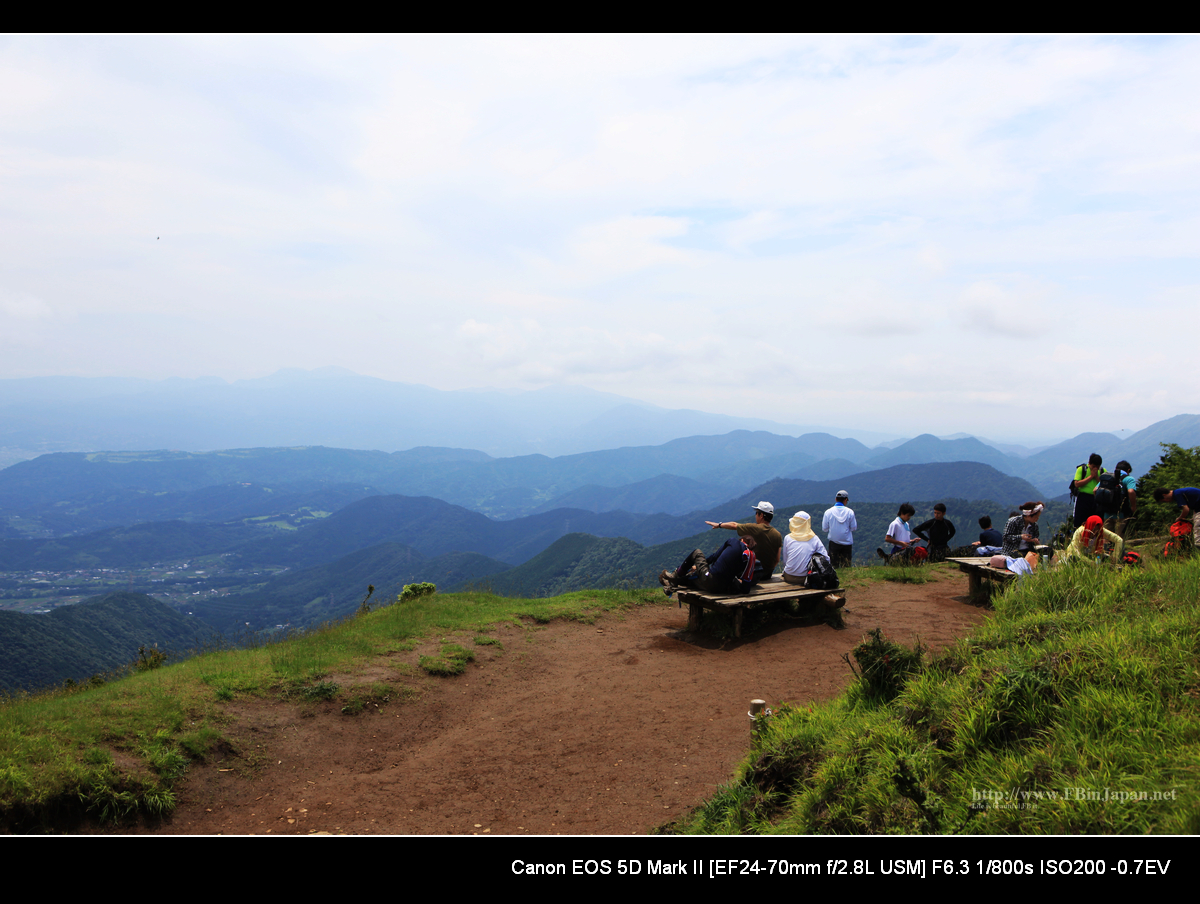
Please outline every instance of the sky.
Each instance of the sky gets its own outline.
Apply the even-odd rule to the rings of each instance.
[[[1053,441],[1086,431],[1136,430],[1174,414],[1200,412],[1192,354],[1200,327],[1200,37],[728,36],[464,36],[338,37],[0,36],[0,379],[46,375],[255,378],[286,367],[341,366],[369,376],[445,389],[581,386],[677,408],[911,435],[966,432],[1017,442]]]

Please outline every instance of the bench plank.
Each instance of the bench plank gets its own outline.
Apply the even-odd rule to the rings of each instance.
[[[745,610],[749,608],[772,602],[810,598],[820,598],[832,609],[842,608],[845,601],[845,590],[840,588],[832,590],[806,588],[784,582],[780,576],[773,577],[756,585],[748,593],[732,595],[709,593],[680,586],[675,593],[680,606],[686,603],[689,607],[688,630],[699,631],[702,610],[706,608],[733,615],[735,637],[740,638]]]
[[[978,557],[947,558],[945,561],[957,564],[960,570],[968,575],[968,593],[975,600],[983,591],[983,581],[987,579],[989,595],[994,582],[1006,582],[1014,579],[1018,576],[1006,568],[993,568],[990,564],[990,556],[976,556]]]

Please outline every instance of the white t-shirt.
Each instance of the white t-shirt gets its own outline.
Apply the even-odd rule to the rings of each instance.
[[[903,541],[910,544],[912,540],[912,534],[910,526],[898,516],[889,526],[887,533],[888,537]],[[893,554],[901,551],[906,547],[900,547],[893,544],[892,551]]]
[[[807,574],[812,555],[817,552],[829,559],[829,554],[819,537],[814,536],[811,540],[799,541],[789,535],[784,536],[782,555],[783,559],[783,573],[801,578]]]

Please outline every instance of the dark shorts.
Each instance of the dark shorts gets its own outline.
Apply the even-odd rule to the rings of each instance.
[[[1086,522],[1087,518],[1097,513],[1094,496],[1091,494],[1080,494],[1075,497],[1073,513],[1073,523],[1076,528],[1080,527]]]

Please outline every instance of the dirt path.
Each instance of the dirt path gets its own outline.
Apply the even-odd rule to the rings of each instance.
[[[749,746],[748,704],[752,698],[800,703],[834,697],[851,678],[842,656],[876,625],[893,639],[910,643],[915,635],[935,650],[971,629],[987,613],[966,603],[966,577],[947,574],[926,585],[878,583],[850,589],[841,632],[822,624],[784,623],[726,645],[686,634],[686,609],[656,605],[602,618],[593,625],[561,622],[530,629],[510,627],[493,633],[505,647],[476,647],[477,659],[462,677],[424,680],[419,698],[346,717],[333,702],[298,707],[271,701],[240,704],[228,733],[239,752],[192,768],[172,819],[151,830],[158,834],[308,834],[316,832],[375,834],[643,834],[700,802],[727,780]]]

